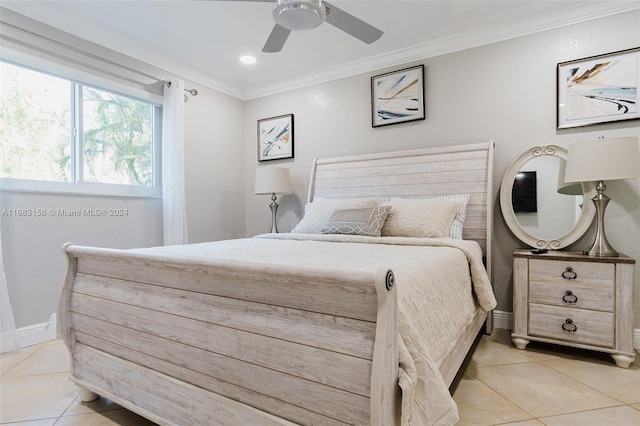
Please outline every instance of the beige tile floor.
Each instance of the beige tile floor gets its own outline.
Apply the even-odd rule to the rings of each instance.
[[[492,335],[482,337],[464,374],[453,395],[459,408],[460,418],[459,425],[578,426],[640,426],[640,361],[628,369],[617,368],[608,355],[550,345],[532,343],[526,351],[516,350],[511,343],[508,330],[495,330]],[[80,402],[72,384],[68,379],[68,354],[61,341],[53,341],[14,352],[0,355],[0,424],[19,426],[105,426],[110,425],[135,426],[152,426],[150,422],[108,400],[102,399],[89,403]]]
[[[629,369],[617,368],[610,356],[606,354],[532,342],[525,351],[516,349],[511,342],[509,330],[494,330],[492,335],[482,337],[464,374],[453,395],[459,409],[460,419],[459,425],[578,426],[640,426],[640,356]]]

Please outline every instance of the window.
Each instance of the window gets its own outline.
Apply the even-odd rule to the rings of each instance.
[[[0,175],[3,187],[11,189],[30,189],[47,191],[84,192],[117,195],[159,195],[159,151],[161,107],[153,103],[34,70],[6,62],[0,62],[1,95],[0,122]]]

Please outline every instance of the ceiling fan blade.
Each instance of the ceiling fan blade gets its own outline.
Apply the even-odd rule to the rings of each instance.
[[[275,53],[281,51],[291,31],[288,29],[276,24],[273,29],[266,42],[261,52],[270,53]]]
[[[327,9],[327,13],[326,22],[347,33],[357,38],[365,43],[370,44],[377,40],[383,35],[383,31],[378,29],[343,10],[325,1],[323,3]]]

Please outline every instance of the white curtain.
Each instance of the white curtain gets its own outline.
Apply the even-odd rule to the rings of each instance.
[[[162,151],[162,173],[164,245],[176,245],[188,243],[186,215],[185,188],[184,130],[184,81],[176,79],[165,85],[164,89],[163,110]]]
[[[0,353],[9,352],[20,348],[17,340],[15,322],[8,294],[7,284],[4,269],[2,248],[1,225],[0,227],[0,299],[1,323],[0,330],[1,334],[0,347]]]

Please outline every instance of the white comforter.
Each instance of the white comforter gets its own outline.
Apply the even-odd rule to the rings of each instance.
[[[289,265],[293,262],[307,266],[369,271],[385,267],[391,268],[396,278],[399,310],[399,384],[402,389],[402,426],[446,425],[453,424],[458,420],[457,408],[439,371],[438,367],[461,332],[469,327],[478,309],[491,310],[496,304],[491,285],[483,266],[481,249],[476,242],[447,239],[425,239],[390,237],[381,238],[341,235],[265,234],[255,238],[186,245],[133,250],[185,258],[215,258],[231,260],[242,260],[261,263]]]

